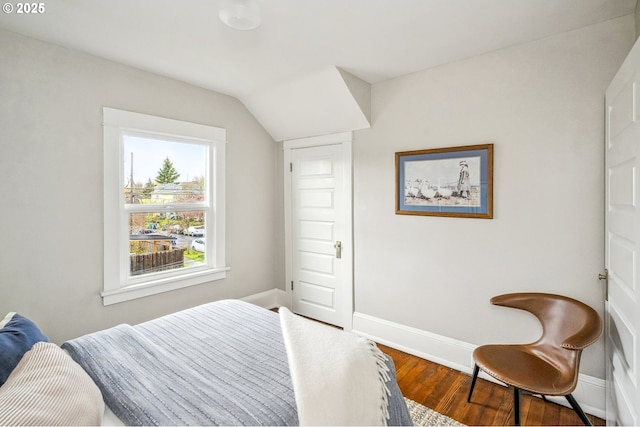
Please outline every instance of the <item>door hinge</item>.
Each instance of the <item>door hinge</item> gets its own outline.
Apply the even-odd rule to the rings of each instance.
[[[290,172],[294,171],[293,170],[293,166],[291,162],[290,164]]]
[[[291,281],[291,291],[295,290],[294,289],[294,283],[295,282]]]

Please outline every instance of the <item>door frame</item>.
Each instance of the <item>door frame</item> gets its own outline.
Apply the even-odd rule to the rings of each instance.
[[[352,148],[353,136],[351,131],[341,133],[283,141],[284,159],[283,163],[284,177],[284,216],[285,222],[284,226],[285,238],[285,289],[288,308],[292,306],[293,293],[291,288],[293,281],[293,230],[292,193],[292,176],[291,172],[292,150],[331,145],[342,145],[342,160],[343,194],[342,203],[344,207],[341,217],[345,224],[345,234],[342,238],[342,259],[341,264],[344,269],[343,275],[347,291],[342,293],[347,300],[342,302],[347,312],[338,314],[342,319],[341,324],[345,330],[351,330],[353,325],[354,298],[353,263],[353,233],[352,154]]]

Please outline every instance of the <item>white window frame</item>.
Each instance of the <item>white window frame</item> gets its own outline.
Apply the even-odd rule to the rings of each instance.
[[[104,143],[104,270],[103,305],[108,305],[208,282],[223,279],[229,269],[225,264],[225,161],[226,129],[103,107]],[[195,210],[203,210],[205,214],[205,236],[215,236],[206,247],[204,266],[173,270],[130,277],[128,217],[130,213],[149,210],[148,206],[126,205],[123,197],[124,181],[124,135],[141,134],[160,138],[194,142],[208,146],[207,165],[209,169],[207,191],[203,202],[188,205]],[[174,209],[173,205],[165,209]],[[154,211],[160,206],[153,206]]]

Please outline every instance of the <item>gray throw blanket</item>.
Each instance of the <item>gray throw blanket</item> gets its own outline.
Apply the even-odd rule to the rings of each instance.
[[[298,419],[294,394],[278,316],[274,313],[241,301],[225,300],[200,306],[134,326],[122,325],[68,341],[62,345],[89,374],[99,387],[109,408],[127,425],[298,425]],[[389,387],[396,396],[390,404],[392,415],[389,424],[402,424],[411,423],[393,374]]]

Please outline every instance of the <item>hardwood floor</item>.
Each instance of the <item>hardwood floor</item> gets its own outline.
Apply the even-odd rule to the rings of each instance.
[[[403,394],[408,398],[422,404],[466,425],[487,425],[500,426],[513,425],[513,396],[511,390],[503,386],[478,378],[470,404],[467,400],[471,377],[466,374],[382,345],[378,347],[392,358],[396,367],[398,383]],[[550,402],[546,402],[537,397],[523,396],[521,404],[521,426],[529,425],[544,426],[548,425],[561,426],[582,425],[581,421],[572,409]],[[594,425],[606,425],[604,420],[588,415]]]
[[[378,343],[379,348],[393,359],[396,368],[397,382],[404,396],[466,425],[473,426],[513,426],[513,396],[511,389],[478,377],[471,402],[466,402],[471,380],[470,375],[406,353]],[[580,419],[572,409],[549,401],[544,401],[538,397],[523,395],[521,399],[521,426],[578,426],[583,425]],[[606,426],[605,420],[587,414],[594,426]],[[277,312],[277,308],[271,310]]]

